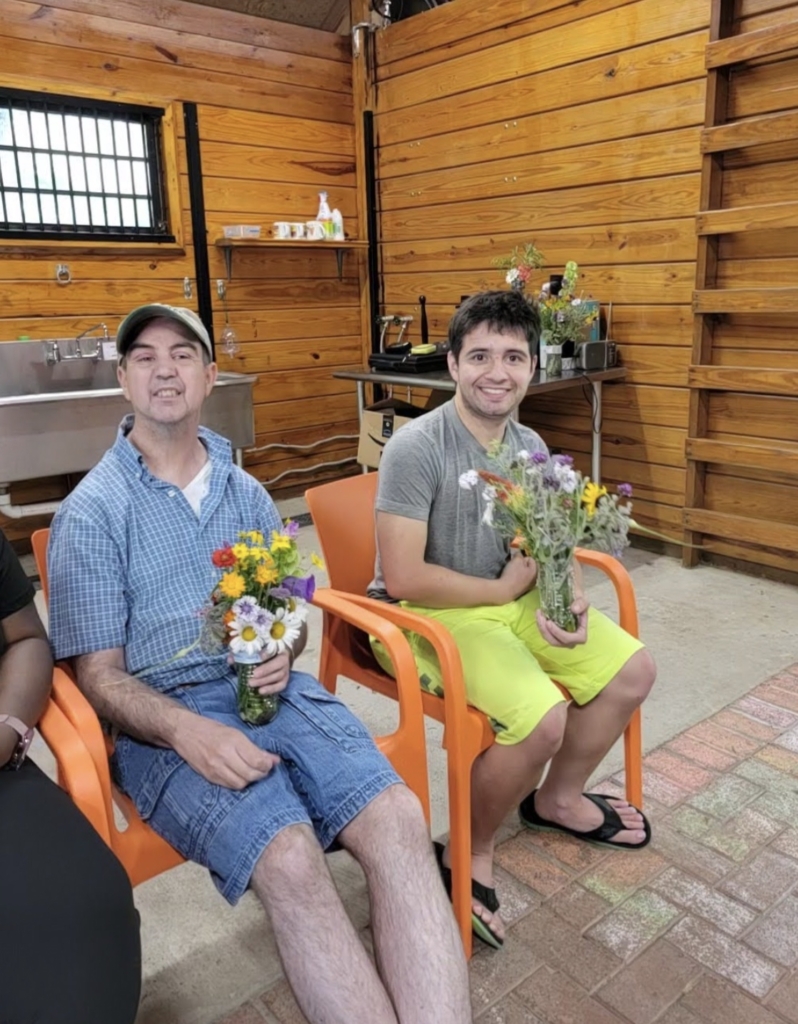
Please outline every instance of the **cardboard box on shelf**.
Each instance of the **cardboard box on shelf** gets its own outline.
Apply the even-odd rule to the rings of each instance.
[[[401,427],[427,410],[395,399],[385,399],[365,409],[361,421],[357,461],[362,465],[372,468],[378,468],[381,455],[386,443]]]

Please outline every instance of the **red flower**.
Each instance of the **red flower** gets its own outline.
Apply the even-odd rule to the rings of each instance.
[[[215,566],[219,568],[226,568],[235,565],[237,560],[230,546],[214,551],[212,555],[212,561]]]

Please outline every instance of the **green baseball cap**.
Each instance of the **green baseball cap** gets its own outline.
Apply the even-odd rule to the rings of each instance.
[[[187,327],[204,348],[209,358],[213,360],[214,356],[212,343],[207,330],[199,316],[191,309],[155,303],[138,307],[128,314],[119,326],[116,337],[117,351],[120,357],[125,356],[140,329],[146,322],[158,318],[170,319],[180,323]]]

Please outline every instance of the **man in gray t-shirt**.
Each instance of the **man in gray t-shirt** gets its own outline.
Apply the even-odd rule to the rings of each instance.
[[[519,800],[521,821],[529,827],[560,830],[581,839],[629,849],[640,849],[650,841],[650,827],[641,812],[622,800],[583,792],[586,781],[652,687],[656,666],[642,644],[587,604],[577,566],[574,610],[578,631],[569,634],[543,616],[535,587],[537,568],[533,560],[515,553],[483,517],[484,503],[478,489],[463,489],[458,480],[469,469],[493,469],[485,449],[497,439],[516,451],[548,452],[540,436],[512,418],[534,374],[540,327],[537,309],[518,292],[494,291],[474,295],[460,306],[449,327],[449,370],[457,385],[455,399],[404,426],[387,444],[381,460],[376,508],[377,559],[369,596],[398,602],[445,625],[459,646],[468,701],[489,716],[497,741],[475,761],[472,776],[472,918],[475,934],[496,949],[503,943],[504,925],[499,916],[492,867],[495,832],[506,815]],[[432,647],[417,634],[410,638],[423,687],[442,696],[446,685]],[[445,882],[450,880],[448,848],[436,846]],[[374,651],[384,668],[391,670],[385,650],[374,640]],[[573,702],[568,705],[552,678],[566,687]],[[547,762],[551,761],[544,783],[536,790]]]

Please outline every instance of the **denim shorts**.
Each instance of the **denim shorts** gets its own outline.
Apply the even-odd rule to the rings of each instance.
[[[264,778],[236,791],[209,782],[187,765],[174,750],[152,746],[123,735],[118,739],[112,765],[117,783],[133,800],[141,817],[186,858],[206,866],[221,894],[234,905],[247,888],[256,863],[273,837],[288,825],[311,825],[323,850],[331,847],[339,834],[379,793],[401,781],[360,721],[312,676],[292,671],[277,717],[265,726],[250,726],[242,722],[236,710],[236,683],[232,677],[179,688],[169,693],[191,710],[242,731],[260,748],[278,754],[282,761]]]

